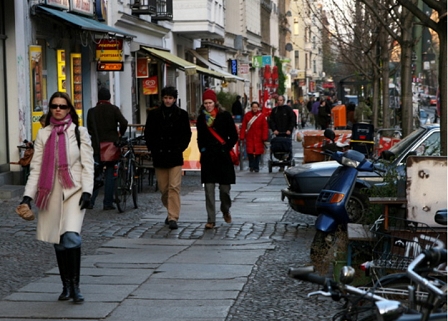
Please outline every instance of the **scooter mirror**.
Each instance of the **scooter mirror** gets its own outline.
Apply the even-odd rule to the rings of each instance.
[[[329,139],[334,143],[335,138],[335,134],[333,130],[329,129],[325,129],[324,134],[325,137]]]
[[[444,210],[438,210],[435,215],[435,222],[441,225],[447,225],[447,209],[442,209]]]

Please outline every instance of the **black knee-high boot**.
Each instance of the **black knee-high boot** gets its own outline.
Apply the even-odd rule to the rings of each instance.
[[[68,264],[68,268],[70,272],[70,289],[71,291],[70,296],[73,300],[74,303],[81,303],[85,300],[81,293],[79,287],[80,276],[81,254],[81,247],[67,250]]]
[[[67,262],[67,251],[65,250],[60,251],[56,250],[55,251],[60,275],[63,286],[63,288],[62,292],[59,296],[58,300],[63,300],[61,301],[69,300],[70,298],[70,293],[71,289],[70,284],[70,278],[68,273]]]

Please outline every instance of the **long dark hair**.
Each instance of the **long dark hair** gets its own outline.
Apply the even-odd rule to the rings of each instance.
[[[54,98],[64,98],[66,101],[70,109],[69,113],[72,119],[72,121],[78,128],[79,124],[79,117],[76,111],[68,94],[64,92],[56,92],[50,97],[49,104],[50,106]],[[48,126],[50,123],[51,113],[49,113],[45,121],[45,126]]]

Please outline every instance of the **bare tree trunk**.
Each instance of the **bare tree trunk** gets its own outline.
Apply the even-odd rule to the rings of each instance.
[[[412,98],[412,71],[411,71],[413,43],[412,34],[412,26],[414,17],[404,6],[402,9],[402,22],[403,24],[401,28],[402,33],[401,40],[401,99],[402,121],[401,125],[403,137],[409,135],[413,130],[413,124],[414,114]]]
[[[447,156],[447,95],[448,89],[446,72],[447,74],[447,31],[446,20],[447,18],[445,14],[444,21],[444,25],[438,33],[439,37],[440,47],[439,75],[438,75],[440,98],[440,114],[441,136],[441,156]]]
[[[389,89],[389,72],[390,74],[389,65],[389,59],[390,61],[388,46],[388,35],[385,29],[381,28],[380,34],[381,54],[381,64],[382,90],[383,104],[382,109],[383,113],[383,117],[382,128],[390,128],[391,124],[390,119],[390,112]]]
[[[371,100],[372,105],[373,121],[374,128],[378,128],[379,121],[380,101],[380,79],[377,66],[373,66],[373,71],[374,71],[372,83],[372,102]]]

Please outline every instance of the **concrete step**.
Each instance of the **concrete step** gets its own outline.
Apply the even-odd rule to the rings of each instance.
[[[10,199],[16,197],[17,197],[21,198],[23,195],[25,186],[21,185],[4,185],[0,186],[0,199]]]

